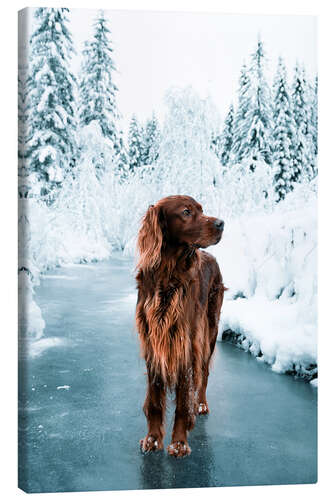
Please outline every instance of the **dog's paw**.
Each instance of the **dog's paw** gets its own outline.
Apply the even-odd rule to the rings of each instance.
[[[153,451],[162,450],[163,448],[163,444],[162,440],[148,434],[145,438],[140,440],[140,445],[142,452],[146,453],[149,452]]]
[[[208,404],[207,402],[203,403],[199,403],[198,410],[198,414],[201,415],[205,415],[209,413],[209,409]]]
[[[181,458],[186,456],[190,454],[191,453],[191,449],[188,444],[187,442],[181,441],[177,441],[170,444],[167,449],[169,455],[173,456],[177,458]]]

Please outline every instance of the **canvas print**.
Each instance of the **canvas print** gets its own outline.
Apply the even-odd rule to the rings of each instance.
[[[313,483],[317,482],[317,154],[317,113],[316,18],[309,16],[272,16],[53,8],[25,8],[18,15],[19,52],[18,59],[19,350],[18,461],[19,488],[29,493],[187,488]]]

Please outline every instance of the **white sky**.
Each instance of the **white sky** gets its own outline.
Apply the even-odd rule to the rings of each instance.
[[[140,119],[148,118],[153,109],[163,118],[163,97],[167,87],[192,85],[203,97],[209,94],[224,117],[231,100],[235,99],[241,65],[255,48],[258,33],[260,32],[269,60],[270,76],[274,74],[278,56],[283,55],[290,75],[297,59],[312,77],[316,72],[316,18],[311,16],[283,16],[229,15],[215,14],[130,11],[115,11],[107,10],[105,13],[110,22],[114,52],[114,59],[118,72],[115,79],[119,88],[118,99],[118,107],[124,118],[124,125],[135,112]],[[80,69],[80,54],[84,40],[89,39],[92,33],[91,25],[97,14],[98,10],[82,9],[72,9],[70,13],[71,29],[78,54],[73,61],[74,70]]]

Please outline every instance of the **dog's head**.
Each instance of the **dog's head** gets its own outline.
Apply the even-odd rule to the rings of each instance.
[[[168,249],[180,247],[203,248],[217,244],[221,239],[224,227],[224,221],[214,217],[209,217],[203,214],[202,206],[191,197],[178,195],[164,198],[157,202],[155,206],[150,206],[143,219],[138,238],[138,248],[140,255],[139,267],[144,268],[155,268],[161,263],[161,253],[163,249],[167,251]]]

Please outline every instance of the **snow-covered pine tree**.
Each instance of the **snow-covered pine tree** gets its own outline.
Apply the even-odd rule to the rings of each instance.
[[[146,165],[148,160],[148,150],[146,142],[147,141],[146,130],[146,126],[138,120],[139,135],[140,141],[140,162],[139,160],[140,165]]]
[[[300,182],[305,179],[310,180],[313,176],[313,169],[311,163],[310,141],[308,135],[309,129],[309,125],[308,121],[309,117],[309,113],[307,97],[305,74],[297,62],[294,72],[294,78],[292,88],[292,101],[293,113],[296,129],[294,144],[294,156],[293,160],[295,176],[297,177],[297,181]]]
[[[277,196],[277,202],[285,198],[286,194],[292,190],[294,182],[296,182],[298,177],[298,171],[295,172],[293,161],[293,148],[296,130],[293,115],[291,100],[287,83],[286,67],[281,56],[278,61],[278,65],[273,87],[273,122],[274,124],[272,134],[273,159],[274,171],[274,185]]]
[[[142,159],[143,143],[141,126],[138,122],[136,115],[133,115],[131,119],[129,128],[128,137],[128,150],[129,170],[133,172],[135,168],[142,166]]]
[[[251,96],[251,102],[245,118],[244,130],[246,137],[239,151],[240,156],[249,160],[250,168],[254,170],[257,161],[264,162],[270,166],[272,162],[272,147],[271,142],[272,120],[272,113],[271,92],[265,76],[266,64],[266,57],[262,40],[258,37],[257,47],[251,58],[250,70],[251,88],[250,94]]]
[[[212,132],[211,137],[211,144],[210,148],[215,154],[219,160],[220,161],[221,161],[222,143],[222,132],[220,128],[219,130],[215,131]]]
[[[79,117],[81,126],[89,125],[94,120],[98,123],[104,136],[110,140],[113,145],[117,145],[118,140],[117,121],[119,117],[116,102],[117,87],[114,82],[114,73],[116,70],[113,58],[113,50],[110,39],[110,30],[103,11],[101,11],[94,23],[94,33],[91,41],[86,41],[83,53],[83,59],[79,89],[80,93],[79,98]]]
[[[251,101],[251,83],[249,73],[245,62],[242,67],[239,80],[238,97],[237,109],[236,109],[234,121],[234,137],[232,151],[235,163],[241,163],[244,158],[245,151],[247,151],[247,147],[246,143],[247,139],[248,124],[247,117],[250,113]]]
[[[149,141],[147,129],[149,119],[148,121],[147,119],[145,126],[142,125],[140,128],[141,146],[141,151],[140,160],[142,165],[148,165],[149,146],[148,143]]]
[[[91,41],[86,41],[83,53],[83,62],[81,68],[81,73],[79,89],[79,114],[81,127],[87,126],[94,121],[98,124],[102,135],[109,141],[113,157],[113,163],[115,168],[119,170],[118,174],[123,178],[124,174],[128,167],[127,163],[127,155],[122,136],[122,132],[119,126],[119,121],[120,115],[117,106],[116,98],[118,89],[114,81],[114,76],[116,69],[113,59],[113,51],[111,39],[110,40],[111,31],[108,26],[108,22],[102,10],[94,22],[94,33]],[[98,177],[108,168],[107,164],[103,166],[103,158],[97,158],[93,157],[93,160],[99,170]]]
[[[29,173],[36,172],[41,188],[41,195],[47,195],[49,202],[55,196],[55,187],[60,186],[63,179],[71,171],[76,152],[76,141],[75,137],[76,125],[74,110],[74,97],[75,79],[70,69],[70,59],[74,50],[71,34],[68,28],[67,8],[39,8],[35,10],[36,27],[30,39],[30,62],[27,83],[28,97],[28,137],[26,153]]]
[[[24,163],[25,149],[26,127],[27,121],[26,98],[26,84],[23,71],[19,71],[18,76],[18,171],[20,176],[25,176],[27,174]]]
[[[116,153],[114,161],[115,165],[117,165],[117,169],[115,173],[119,176],[120,180],[126,179],[128,175],[129,165],[129,158],[126,146],[123,137],[122,130],[119,133],[119,139],[116,145]]]
[[[233,104],[231,104],[224,123],[224,127],[221,134],[214,138],[212,142],[213,149],[220,161],[223,166],[228,166],[231,162],[231,157],[234,139],[234,111]]]
[[[143,135],[143,145],[142,160],[142,164],[146,165],[150,165],[156,162],[158,158],[159,154],[159,150],[161,138],[161,134],[159,124],[155,113],[153,113],[151,118],[147,120]]]
[[[318,143],[318,139],[317,135],[318,131],[318,77],[316,76],[312,85],[309,82],[308,89],[308,136],[310,155],[310,161],[313,173],[313,177],[317,175],[317,165]]]
[[[318,75],[316,75],[314,84],[312,106],[312,127],[314,151],[317,156],[318,152]]]

